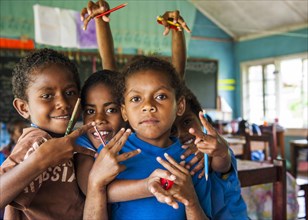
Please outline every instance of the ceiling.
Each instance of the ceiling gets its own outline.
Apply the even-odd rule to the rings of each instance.
[[[278,34],[297,29],[303,28],[308,26],[308,0],[239,0],[193,0],[189,1],[201,12],[232,37],[236,40],[244,40],[274,34]],[[307,38],[307,35],[303,36]]]

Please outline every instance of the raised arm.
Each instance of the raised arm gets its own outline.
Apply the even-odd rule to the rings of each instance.
[[[81,12],[81,19],[84,23],[84,29],[86,30],[88,23],[93,19],[95,20],[96,28],[96,34],[99,51],[102,61],[102,65],[103,69],[116,70],[116,63],[114,50],[113,39],[109,23],[110,19],[106,16],[103,16],[99,18],[94,17],[98,15],[108,10],[109,10],[109,6],[107,2],[102,0],[100,0],[96,3],[89,1],[87,7],[88,8],[83,8]],[[88,16],[85,15],[88,14]]]
[[[172,29],[172,60],[171,58],[172,63],[179,74],[180,78],[184,81],[184,76],[186,64],[187,55],[186,54],[186,45],[184,33],[183,28],[186,32],[190,33],[191,32],[184,20],[180,15],[180,12],[177,10],[173,11],[166,11],[162,16],[163,20],[162,21],[163,26],[164,24],[165,29],[163,33],[166,37],[170,31],[170,24],[166,21],[171,20],[174,24],[178,23],[180,26],[176,29]]]

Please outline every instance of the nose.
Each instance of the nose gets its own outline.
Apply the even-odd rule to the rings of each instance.
[[[156,110],[157,110],[155,105],[150,101],[146,101],[148,102],[144,103],[142,110],[144,112],[148,112],[146,111],[151,112],[156,112]]]
[[[61,97],[60,95],[57,99],[56,106],[57,109],[62,109],[60,108],[64,109],[68,109],[72,107],[72,106],[69,101],[66,97],[61,95]]]
[[[100,124],[106,124],[107,123],[107,119],[105,114],[103,113],[97,113],[95,116],[94,122],[99,125]]]

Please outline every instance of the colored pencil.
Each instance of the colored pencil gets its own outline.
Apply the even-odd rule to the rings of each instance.
[[[105,142],[100,134],[100,133],[95,125],[93,126],[98,135],[99,138],[103,146],[104,148],[106,144]]]
[[[180,27],[180,24],[178,23],[174,23],[170,20],[167,20],[167,22],[170,26],[170,28],[177,30],[179,29],[176,27]],[[157,16],[157,22],[160,24],[164,24],[162,22],[163,18],[161,16]]]
[[[204,161],[205,175],[206,180],[208,180],[208,173],[209,175],[208,167],[209,169],[208,164],[208,155],[204,153]],[[203,130],[204,134],[207,134],[207,131],[205,127],[203,127]],[[204,110],[203,112],[203,116],[206,120],[206,114]]]
[[[66,136],[71,133],[72,130],[74,126],[76,114],[78,110],[80,103],[81,99],[79,98],[78,98],[75,105],[74,109],[69,122],[66,130],[65,135]]]
[[[113,12],[122,8],[126,6],[128,3],[124,3],[124,4],[119,5],[103,13],[96,16],[96,18],[98,18],[111,13],[112,12]]]

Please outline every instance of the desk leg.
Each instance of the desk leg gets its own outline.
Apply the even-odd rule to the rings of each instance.
[[[290,146],[291,162],[291,173],[296,179],[297,173],[297,163],[298,151],[296,145],[291,143]]]

